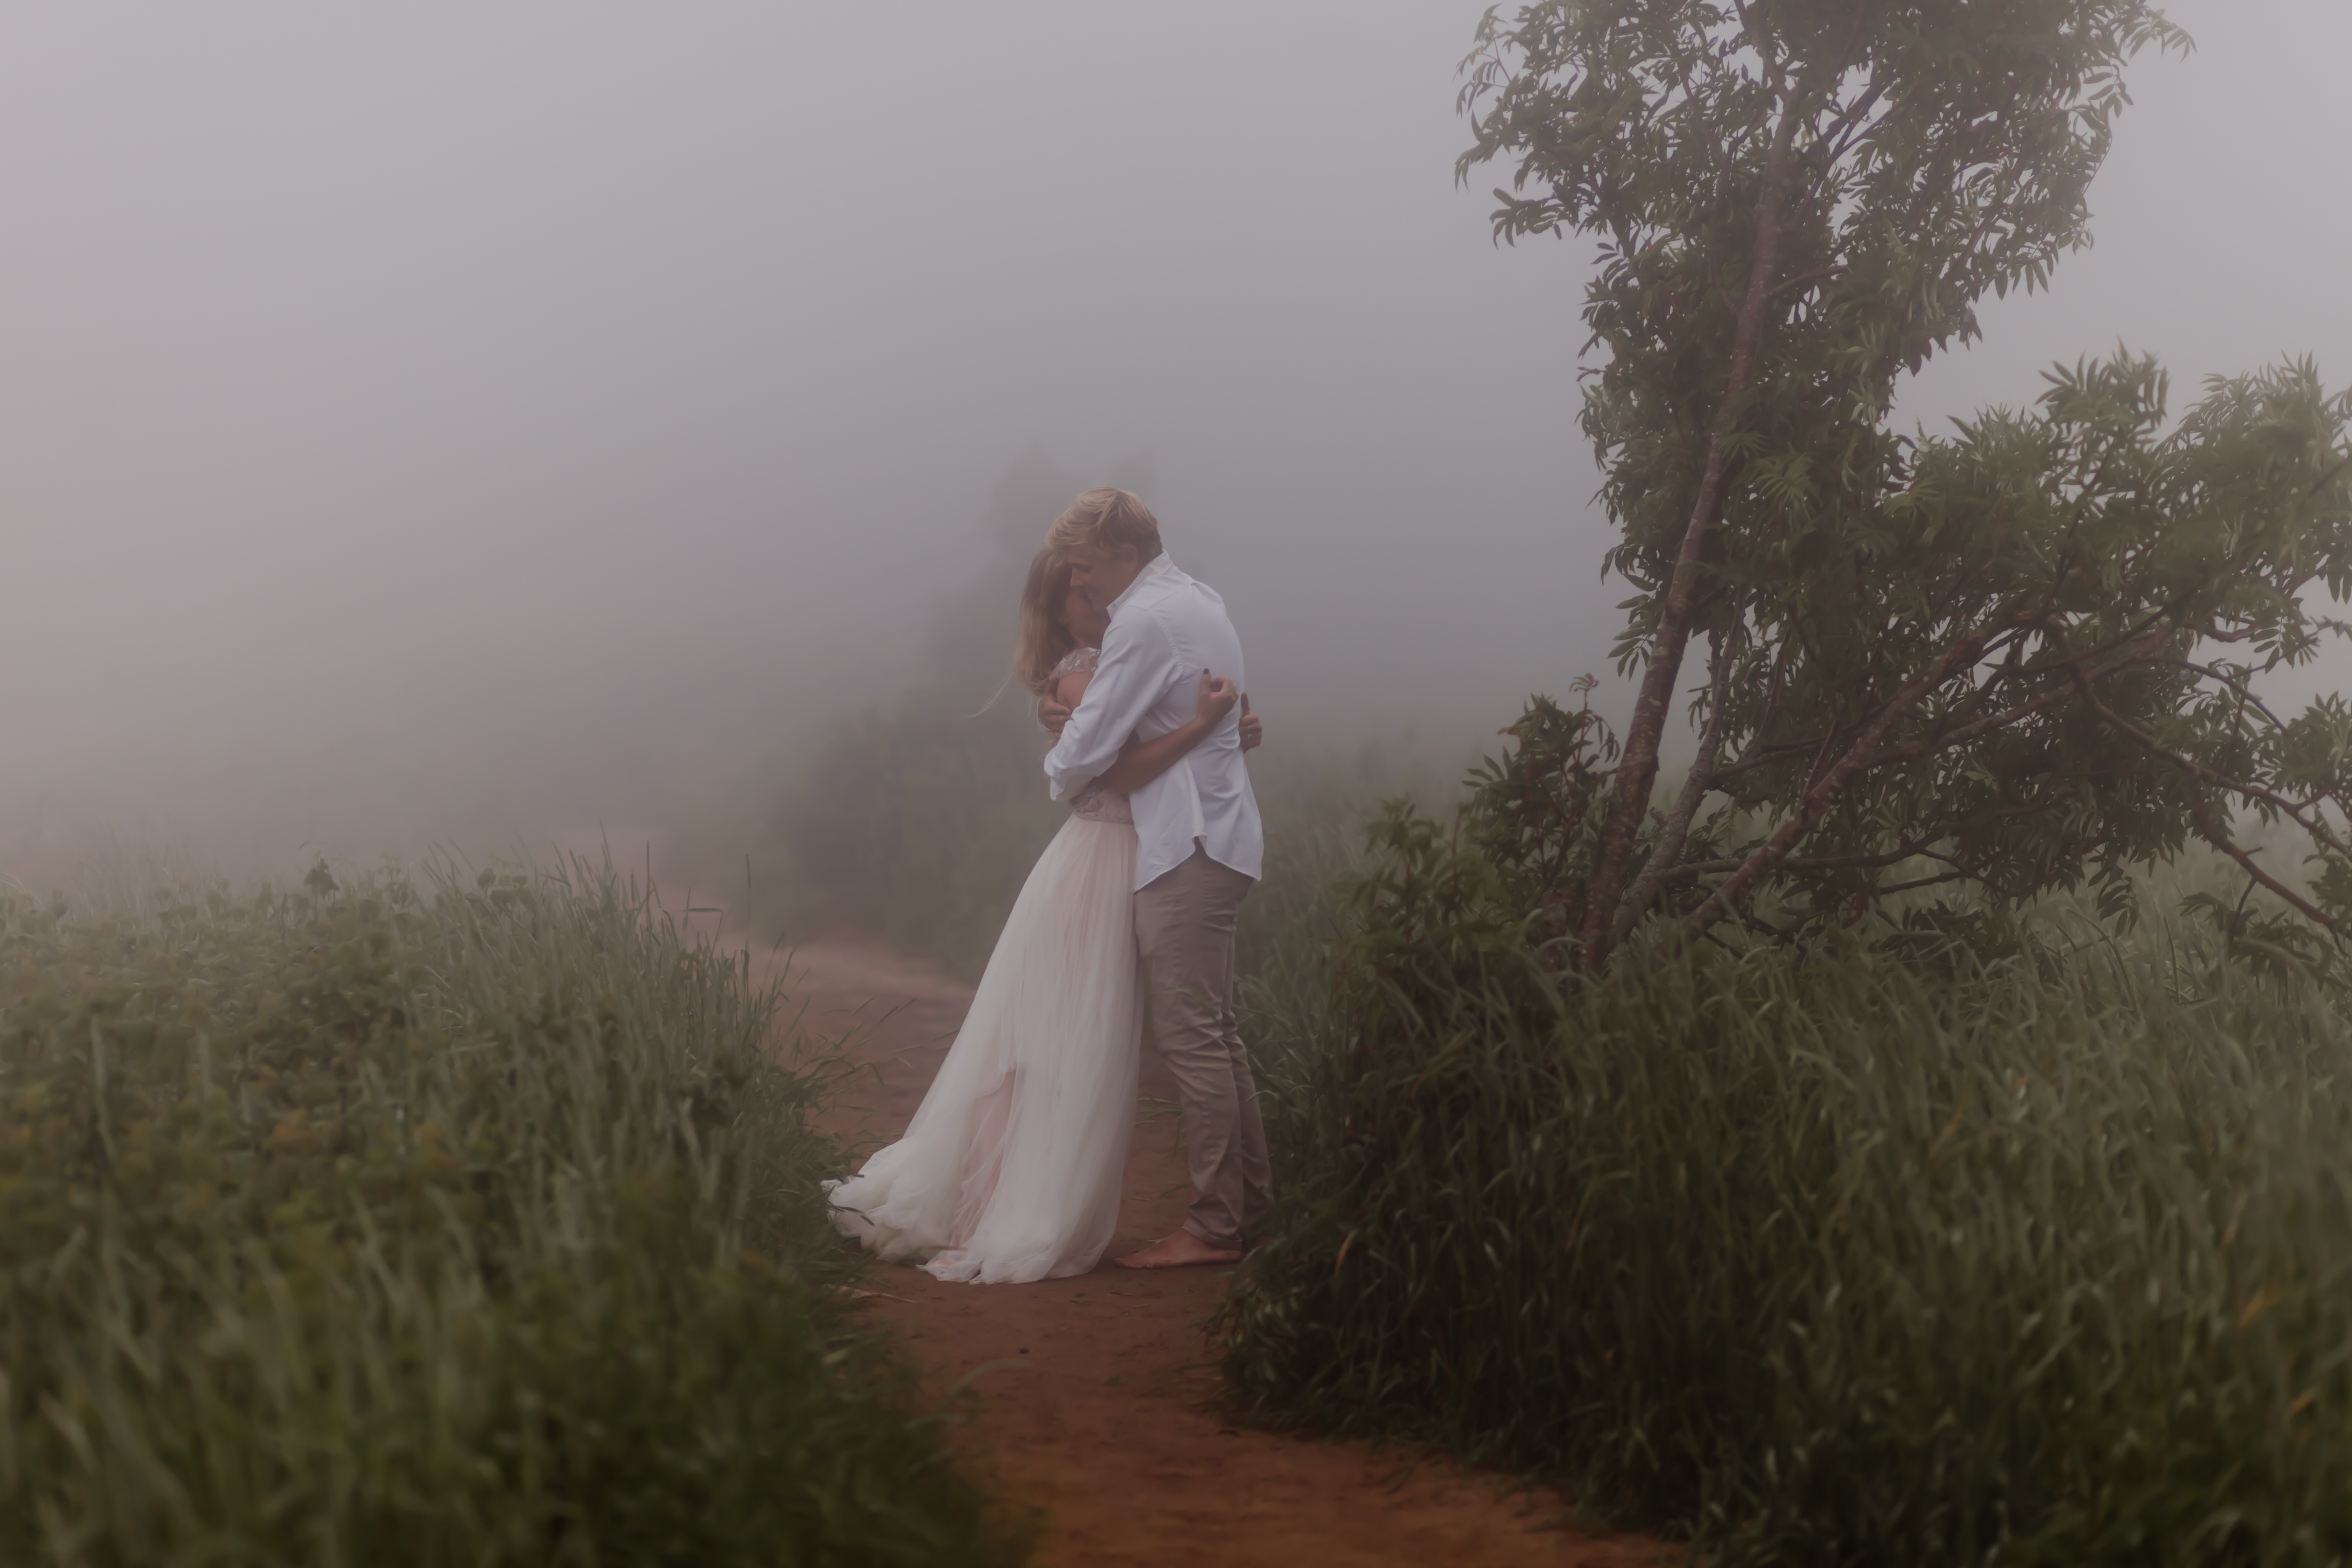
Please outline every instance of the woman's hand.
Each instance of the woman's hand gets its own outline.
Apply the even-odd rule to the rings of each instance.
[[[1048,686],[1040,697],[1037,711],[1038,721],[1058,739],[1073,710],[1060,701],[1055,686]]]
[[[1213,731],[1233,710],[1240,698],[1233,681],[1204,669],[1201,676],[1195,719],[1202,725],[1203,733]]]
[[[1240,700],[1242,716],[1239,726],[1241,748],[1245,752],[1257,747],[1263,742],[1263,722],[1252,710],[1248,696],[1244,691]]]

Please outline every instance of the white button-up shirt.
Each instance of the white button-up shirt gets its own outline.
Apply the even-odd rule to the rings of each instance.
[[[1197,710],[1199,677],[1204,668],[1243,686],[1244,668],[1239,642],[1217,594],[1177,568],[1164,552],[1153,559],[1112,605],[1097,670],[1044,765],[1055,799],[1068,799],[1111,766],[1130,734],[1149,741],[1191,721]],[[1139,889],[1203,848],[1212,859],[1255,879],[1262,873],[1263,829],[1240,745],[1238,708],[1187,754],[1129,797],[1139,841],[1135,887]]]

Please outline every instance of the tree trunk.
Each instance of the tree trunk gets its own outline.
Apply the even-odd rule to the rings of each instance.
[[[1710,435],[1701,479],[1650,647],[1591,879],[1579,945],[1580,962],[1588,971],[1600,968],[1613,943],[1627,865],[1658,771],[1658,753],[1667,715],[1675,697],[1700,588],[1701,561],[1707,537],[1722,509],[1728,439],[1735,434],[1736,406],[1748,386],[1779,260],[1780,206],[1801,106],[1793,93],[1785,102],[1767,159],[1758,205],[1755,245],[1747,289],[1736,324],[1726,384]]]
[[[1608,938],[1612,948],[1621,942],[1658,897],[1667,875],[1681,859],[1687,835],[1709,786],[1718,760],[1731,658],[1719,634],[1710,647],[1711,672],[1708,716],[1696,757],[1658,840],[1612,919]]]

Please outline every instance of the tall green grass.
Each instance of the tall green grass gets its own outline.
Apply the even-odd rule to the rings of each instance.
[[[1925,957],[1844,947],[1710,956],[1571,990],[1531,957],[1486,867],[1432,824],[1392,816],[1345,904],[1296,896],[1291,918],[1260,932],[1249,986],[1251,1042],[1279,1152],[1279,1233],[1248,1259],[1220,1321],[1232,1395],[1264,1420],[1437,1441],[1477,1459],[1549,1475],[1618,1518],[1696,1537],[1736,1563],[2323,1563],[2352,1557],[2352,1038],[2338,992],[2232,962],[2204,937],[2158,927],[2128,944],[2061,924],[1992,959],[1953,946]]]
[[[0,1561],[32,1564],[1009,1563],[1020,1551],[946,1459],[940,1431],[887,1349],[844,1328],[841,1269],[814,1183],[832,1162],[806,1118],[820,1082],[772,1056],[775,1005],[725,952],[685,935],[606,867],[551,874],[367,878],[341,889],[322,867],[293,889],[133,879],[94,903],[10,898],[0,908]]]

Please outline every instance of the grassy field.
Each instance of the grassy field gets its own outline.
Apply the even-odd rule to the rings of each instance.
[[[727,954],[684,936],[607,869],[558,875],[313,876],[302,886],[237,888],[147,872],[93,900],[6,898],[0,912],[0,1562],[34,1563],[989,1563],[1019,1561],[1022,1546],[947,1462],[938,1425],[887,1349],[844,1328],[843,1257],[825,1232],[816,1184],[832,1153],[805,1121],[821,1080],[770,1055],[775,1005]]]
[[[2318,980],[2252,969],[2196,930],[2156,922],[2130,939],[2054,916],[2001,954],[1874,952],[1856,945],[1711,958],[1572,989],[1532,960],[1486,874],[1436,825],[1404,820],[1370,853],[1328,833],[1293,843],[1255,901],[1248,1028],[1281,1164],[1279,1235],[1251,1258],[1221,1320],[1231,1394],[1259,1419],[1330,1431],[1403,1436],[1564,1481],[1603,1514],[1698,1539],[1736,1563],[2325,1563],[2352,1557],[2352,1036],[2341,992]],[[1322,894],[1333,873],[1358,879],[1348,899]]]

